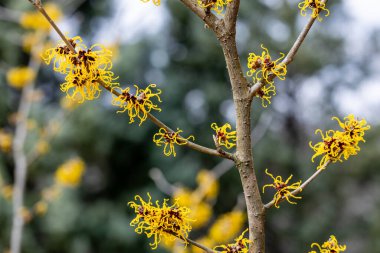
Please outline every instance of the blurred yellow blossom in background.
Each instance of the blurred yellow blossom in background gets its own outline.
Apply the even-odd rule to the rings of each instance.
[[[83,161],[79,158],[75,158],[70,160],[58,167],[58,168],[55,174],[55,179],[57,183],[63,186],[71,187],[75,187],[80,183],[82,175],[83,174],[85,169],[85,165]]]
[[[24,12],[22,16],[21,17],[20,22],[21,26],[27,29],[39,30],[48,31],[51,29],[51,26],[44,16],[42,16],[39,12],[35,10],[35,11]],[[62,16],[62,13],[58,6],[52,3],[45,3],[44,8],[49,15],[54,21],[58,21]]]
[[[7,73],[7,78],[8,84],[12,87],[19,89],[20,89],[31,83],[35,79],[36,75],[35,71],[32,69],[28,67],[17,67],[10,69]]]
[[[11,151],[12,147],[13,137],[13,135],[9,133],[2,129],[0,129],[0,151],[7,153]]]

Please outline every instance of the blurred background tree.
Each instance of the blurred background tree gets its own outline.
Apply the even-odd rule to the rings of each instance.
[[[334,124],[330,119],[334,115],[344,116],[352,112],[359,117],[365,117],[372,127],[359,155],[342,164],[335,164],[306,190],[297,206],[283,204],[279,210],[269,210],[267,217],[267,249],[268,253],[307,252],[312,241],[323,241],[331,234],[336,234],[351,252],[380,252],[380,212],[379,131],[378,124],[380,119],[377,113],[380,108],[379,77],[379,26],[368,27],[354,19],[350,5],[341,1],[329,1],[330,16],[316,23],[293,63],[289,66],[287,79],[277,84],[277,94],[268,108],[262,108],[259,98],[254,101],[253,125],[257,128],[254,149],[256,172],[261,186],[270,181],[264,173],[265,168],[284,176],[291,174],[303,180],[313,173],[315,166],[310,160],[312,153],[307,142],[315,139],[314,130],[318,128],[326,129]],[[52,202],[45,216],[36,218],[26,225],[23,240],[23,253],[55,252],[59,253],[110,252],[152,252],[144,238],[135,234],[129,223],[133,215],[127,204],[135,194],[151,193],[154,199],[169,197],[161,193],[149,175],[149,171],[155,167],[160,169],[170,183],[194,188],[196,175],[199,169],[213,169],[221,160],[178,147],[176,157],[166,157],[152,141],[156,127],[148,122],[139,128],[137,124],[128,124],[128,118],[109,105],[111,97],[107,94],[99,101],[87,102],[65,115],[60,131],[50,142],[49,152],[35,161],[28,170],[25,204],[30,207],[40,198],[41,190],[52,184],[57,166],[77,155],[84,160],[87,168],[81,186],[77,189],[65,190],[59,198]],[[59,24],[70,36],[81,35],[88,44],[104,43],[112,47],[115,54],[114,69],[122,85],[157,83],[162,90],[162,111],[158,117],[169,125],[194,135],[199,143],[208,146],[213,145],[210,123],[234,122],[234,110],[223,54],[212,32],[196,17],[178,1],[166,1],[159,7],[137,1],[62,1],[54,1],[65,15]],[[262,43],[272,51],[287,52],[306,20],[299,15],[296,0],[242,1],[237,30],[238,46],[243,65],[249,52],[259,52]],[[1,0],[0,5],[0,57],[0,128],[10,132],[14,128],[11,115],[16,112],[21,93],[7,84],[6,74],[10,68],[28,64],[29,54],[23,50],[23,37],[27,31],[18,23],[23,12],[33,9],[28,1]],[[59,84],[63,79],[46,66],[41,66],[35,86],[44,96],[32,106],[31,117],[41,129],[61,113]],[[241,189],[238,173],[232,168],[219,179],[223,195],[216,200],[213,218],[234,208]],[[11,222],[11,202],[2,196],[0,200],[0,253],[8,250]],[[10,154],[3,151],[0,155],[0,178],[4,183],[13,184],[13,162]],[[27,149],[36,148],[32,133],[28,135]],[[268,201],[272,198],[267,194],[263,198]],[[156,252],[167,252],[162,247]],[[53,40],[57,40],[56,35],[52,33]]]

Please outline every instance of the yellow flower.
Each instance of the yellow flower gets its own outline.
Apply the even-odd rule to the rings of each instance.
[[[80,183],[82,175],[85,169],[85,165],[83,161],[79,158],[75,158],[68,161],[60,166],[57,170],[55,174],[55,179],[58,184],[68,187],[75,187]]]
[[[312,249],[315,245],[319,250],[319,253],[338,253],[346,251],[346,245],[339,245],[337,240],[335,236],[333,235],[331,235],[328,241],[324,242],[321,247],[318,243],[313,243],[312,242],[311,247]],[[312,253],[317,251],[312,251],[308,253]]]
[[[216,243],[224,243],[229,241],[233,239],[241,230],[244,224],[246,217],[243,212],[239,211],[231,211],[231,212],[224,214],[217,218],[217,219],[211,227],[209,231],[209,235],[208,237],[214,241]]]
[[[161,4],[161,0],[152,0],[153,3],[157,6],[159,6]],[[151,0],[140,0],[145,3],[146,3],[150,1]]]
[[[21,215],[25,223],[27,223],[31,221],[33,217],[32,212],[31,214],[30,210],[25,207],[22,207],[20,211],[21,211]]]
[[[65,96],[66,97],[61,98],[60,102],[60,106],[65,110],[70,111],[75,110],[78,106],[79,104],[70,99]]]
[[[301,180],[297,182],[290,185],[288,185],[288,184],[292,177],[292,175],[289,176],[285,182],[283,181],[281,176],[274,177],[271,173],[268,172],[268,169],[264,172],[272,178],[274,182],[271,184],[267,184],[263,186],[263,194],[264,192],[266,187],[270,187],[275,188],[276,192],[273,199],[275,202],[275,208],[279,208],[278,204],[282,198],[285,198],[289,203],[293,204],[297,204],[297,203],[290,200],[290,198],[299,199],[303,198],[302,197],[296,196],[291,193],[291,191],[300,188],[301,182]]]
[[[157,146],[161,146],[164,145],[164,154],[169,157],[172,153],[175,158],[176,154],[174,144],[181,145],[185,145],[190,139],[194,140],[195,139],[193,135],[190,136],[186,138],[180,136],[180,133],[184,131],[177,129],[177,131],[175,132],[170,132],[163,128],[160,128],[158,133],[156,133],[153,137],[153,141]]]
[[[191,230],[190,221],[192,220],[189,218],[190,208],[179,206],[177,199],[172,206],[167,206],[167,199],[163,200],[162,208],[157,200],[155,206],[152,205],[150,193],[148,193],[149,202],[145,202],[139,195],[135,195],[135,200],[140,202],[140,205],[132,201],[127,204],[135,210],[136,216],[130,223],[131,226],[137,226],[135,232],[139,234],[145,233],[148,239],[149,238],[153,237],[153,241],[150,245],[152,249],[156,249],[163,238],[170,240],[174,240],[178,238],[182,239],[186,242],[188,234]]]
[[[25,12],[21,17],[20,22],[21,26],[27,29],[41,30],[45,31],[49,31],[51,28],[51,26],[47,20],[37,11],[31,11],[29,12]],[[50,3],[46,3],[44,7],[46,11],[53,20],[56,21],[60,19],[62,15],[61,11],[57,5]]]
[[[47,141],[43,140],[39,140],[36,145],[36,150],[39,155],[43,155],[47,153],[49,151],[50,147],[49,143]]]
[[[13,194],[13,186],[11,185],[5,185],[1,187],[0,190],[1,195],[5,198],[3,199],[10,200],[12,198]]]
[[[38,201],[34,206],[35,213],[41,216],[44,216],[42,215],[46,214],[48,207],[47,203],[43,201]]]
[[[114,88],[120,90],[120,96],[114,96],[112,101],[112,105],[119,107],[121,109],[116,113],[122,113],[127,111],[128,115],[130,119],[129,123],[133,123],[135,119],[133,118],[137,117],[140,121],[139,126],[146,120],[148,115],[152,110],[161,111],[161,109],[156,104],[152,102],[152,99],[155,98],[160,102],[162,102],[160,98],[161,90],[159,89],[155,92],[152,91],[152,88],[156,88],[156,84],[151,84],[144,89],[140,89],[136,84],[134,86],[136,90],[135,95],[130,93],[130,89],[128,86],[126,89]]]
[[[221,253],[248,253],[249,248],[249,244],[250,244],[253,242],[246,238],[244,238],[244,234],[249,230],[247,228],[236,240],[235,238],[235,243],[224,245],[220,245],[213,248],[215,250]]]
[[[365,142],[364,137],[365,131],[369,130],[370,127],[365,120],[359,121],[355,119],[354,115],[350,114],[349,116],[345,117],[346,121],[343,123],[336,117],[331,118],[338,121],[339,126],[341,127],[343,131],[333,130],[326,131],[325,136],[321,129],[317,129],[315,133],[321,133],[322,141],[317,143],[313,146],[311,141],[309,145],[315,152],[311,159],[314,163],[314,158],[323,155],[323,156],[317,169],[324,168],[324,164],[328,161],[330,161],[334,163],[338,161],[342,162],[342,157],[346,160],[352,155],[356,155],[360,151],[359,142]]]
[[[14,68],[10,69],[7,73],[7,78],[8,84],[12,87],[19,89],[23,88],[24,87],[29,84],[35,79],[36,75],[35,71],[28,67],[17,67],[19,68]]]
[[[61,44],[54,48],[47,49],[42,57],[46,64],[53,63],[54,72],[55,71],[66,75],[65,79],[65,83],[61,84],[61,90],[66,93],[68,98],[80,103],[84,102],[84,100],[93,100],[99,97],[101,92],[99,85],[99,80],[101,80],[107,88],[118,84],[113,82],[116,79],[112,70],[112,62],[111,60],[112,52],[100,44],[96,44],[88,48],[82,43],[82,39],[78,36],[77,36],[67,40],[75,48],[76,52],[72,52],[67,45],[61,43]]]
[[[267,108],[268,104],[271,104],[271,100],[272,96],[276,95],[276,87],[272,84],[274,83],[266,83],[264,86],[259,89],[256,95],[257,97],[261,98],[262,106]]]
[[[303,0],[302,2],[298,4],[299,9],[302,16],[306,16],[306,11],[307,9],[311,9],[312,11],[312,15],[311,13],[312,18],[316,18],[319,20],[317,21],[322,21],[322,19],[319,15],[321,11],[325,11],[326,12],[325,17],[329,16],[330,12],[326,7],[326,4],[321,2],[323,1],[321,0]]]
[[[12,134],[8,133],[5,131],[1,129],[0,130],[0,151],[7,153],[11,151],[12,147],[13,138]]]
[[[218,14],[221,14],[224,10],[226,5],[233,1],[234,0],[198,0],[198,5],[209,10],[213,10],[214,11]]]
[[[196,180],[198,184],[198,188],[195,192],[195,194],[201,195],[203,197],[207,200],[214,200],[216,197],[219,191],[219,184],[213,172],[208,170],[200,170],[197,175]]]
[[[207,224],[212,215],[212,208],[210,204],[202,201],[196,193],[184,188],[180,188],[174,192],[174,199],[177,199],[179,205],[189,207],[192,211],[189,216],[189,217],[192,221],[191,222],[192,227],[196,229],[202,227],[206,224]]]
[[[31,32],[26,34],[25,34],[22,39],[22,43],[23,49],[25,52],[30,53],[33,46],[38,45],[40,42],[42,38],[40,34],[36,32]]]
[[[269,83],[274,83],[268,79],[269,75],[272,74],[276,76],[281,80],[284,80],[287,73],[287,69],[285,64],[277,63],[286,56],[281,52],[281,57],[273,61],[268,51],[269,50],[262,45],[261,44],[261,48],[265,51],[262,52],[261,56],[254,53],[249,54],[247,66],[250,69],[247,73],[248,76],[252,76],[255,74],[254,80],[258,81],[262,79]]]
[[[224,146],[228,149],[232,148],[232,147],[236,146],[236,131],[230,131],[231,129],[231,125],[227,123],[220,127],[215,123],[212,123],[211,126],[212,129],[215,130],[216,134],[215,137],[217,140],[218,144]]]

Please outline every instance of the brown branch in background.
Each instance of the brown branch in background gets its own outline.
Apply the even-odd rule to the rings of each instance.
[[[27,134],[27,121],[33,101],[30,98],[34,91],[35,82],[33,81],[23,88],[17,115],[14,140],[13,149],[13,157],[15,165],[14,178],[15,178],[13,200],[12,204],[13,206],[13,216],[11,232],[11,238],[10,245],[12,253],[20,253],[24,221],[22,213],[22,209],[24,205],[24,195],[27,172],[27,158],[24,149],[25,142]],[[31,55],[29,66],[36,74],[40,67],[40,61],[37,60]],[[34,51],[41,49],[41,46],[37,46]],[[36,55],[33,52],[32,55]]]
[[[298,194],[310,184],[318,175],[322,173],[331,162],[329,159],[326,163],[311,176],[298,188],[291,192],[290,194],[294,195],[294,196]],[[266,204],[265,203],[265,208],[267,209],[271,207],[275,204],[275,202],[277,201],[273,200],[272,201]],[[279,203],[287,198],[283,197],[281,199],[276,202]]]

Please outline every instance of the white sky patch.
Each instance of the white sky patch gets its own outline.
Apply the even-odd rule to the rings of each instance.
[[[354,90],[347,89],[343,88],[336,92],[336,96],[334,98],[337,102],[339,109],[343,115],[347,115],[353,113],[357,117],[365,119],[372,124],[379,124],[380,122],[379,114],[380,108],[380,75],[372,79],[368,79],[362,82],[358,88]]]
[[[166,22],[168,22],[169,14],[163,3],[161,6],[155,6],[152,2],[144,3],[138,0],[126,1],[114,0],[114,14],[110,21],[106,22],[100,30],[98,36],[103,41],[111,43],[116,40],[118,40],[122,43],[134,43],[146,36],[157,34],[163,29]]]
[[[345,7],[349,13],[355,18],[355,21],[359,22],[360,25],[375,27],[380,27],[380,20],[379,16],[380,2],[379,0],[367,0],[363,1],[353,0],[345,0],[343,1],[344,5],[344,9]]]

